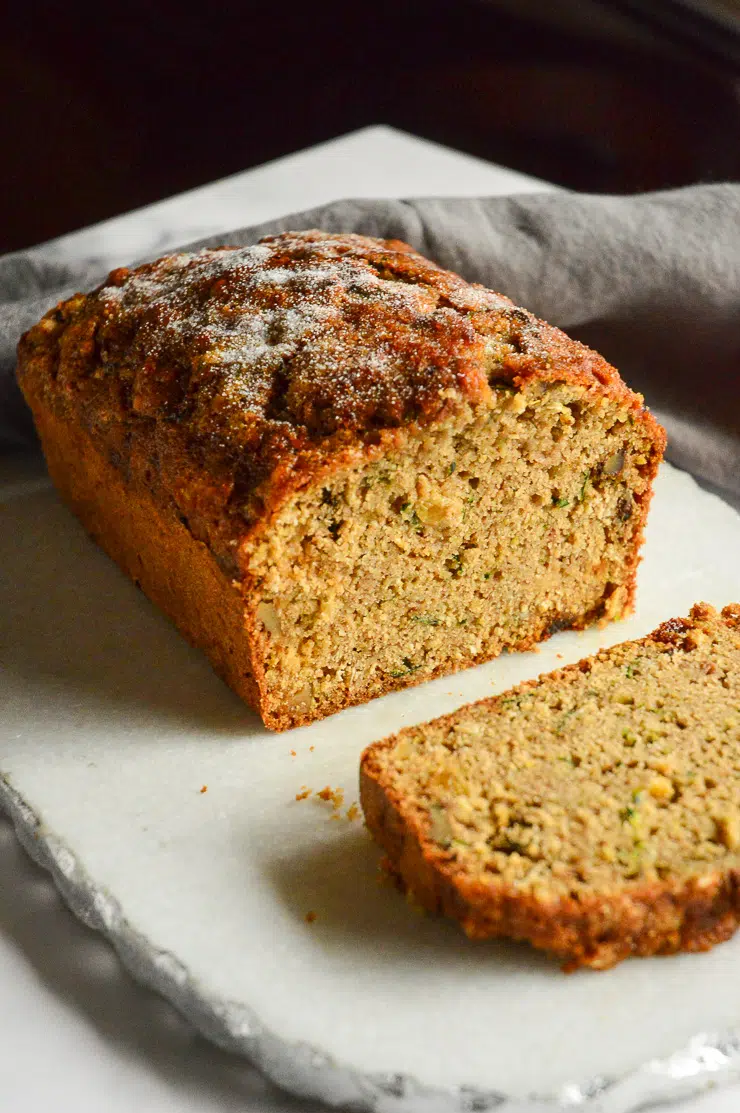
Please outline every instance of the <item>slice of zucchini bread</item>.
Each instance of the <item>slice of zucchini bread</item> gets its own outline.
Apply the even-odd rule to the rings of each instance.
[[[665,434],[604,359],[501,297],[439,268],[399,242],[311,231],[287,233],[252,246],[170,256],[132,270],[115,270],[98,289],[62,302],[21,339],[18,378],[32,410],[54,484],[91,533],[274,730],[297,726],[384,693],[536,643],[554,630],[621,616],[632,604],[639,547]]]
[[[527,941],[562,958],[569,970],[583,965],[602,970],[629,956],[706,950],[731,936],[740,921],[740,605],[727,606],[720,614],[705,604],[695,605],[688,619],[672,619],[642,640],[622,644],[517,688],[371,746],[361,758],[361,795],[368,826],[388,855],[388,866],[426,908],[457,918],[471,939],[504,936]]]

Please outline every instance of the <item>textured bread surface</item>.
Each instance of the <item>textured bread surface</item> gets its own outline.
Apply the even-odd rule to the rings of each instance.
[[[383,693],[536,643],[556,629],[617,617],[632,606],[639,547],[665,434],[604,359],[491,291],[468,284],[397,242],[304,231],[284,234],[251,247],[170,256],[134,270],[115,270],[98,290],[62,302],[23,337],[19,346],[19,381],[34,414],[53,480],[87,528],[275,730],[299,725]]]
[[[731,936],[740,921],[740,605],[729,605],[719,614],[706,604],[696,604],[687,619],[672,619],[642,640],[625,643],[438,720],[406,730],[365,750],[361,765],[361,798],[369,828],[387,853],[389,868],[426,908],[457,918],[470,938],[509,936],[555,953],[572,969],[582,965],[602,970],[629,956],[705,950]]]

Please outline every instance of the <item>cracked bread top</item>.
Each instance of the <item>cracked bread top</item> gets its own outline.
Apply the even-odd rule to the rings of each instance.
[[[253,246],[171,255],[134,269],[115,269],[98,289],[62,302],[24,335],[18,348],[21,386],[61,415],[72,412],[125,472],[136,445],[146,440],[154,466],[174,446],[203,475],[210,476],[223,508],[237,503],[245,519],[257,517],[278,489],[285,490],[348,445],[380,443],[384,430],[441,421],[464,402],[479,403],[502,383],[517,385],[531,378],[572,381],[614,397],[650,427],[657,448],[662,449],[662,430],[606,360],[505,298],[438,267],[401,242],[307,230],[270,237]]]

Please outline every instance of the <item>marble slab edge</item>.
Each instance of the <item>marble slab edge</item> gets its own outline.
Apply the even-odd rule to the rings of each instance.
[[[37,864],[49,872],[64,901],[81,921],[107,938],[132,978],[164,996],[203,1036],[228,1052],[243,1056],[281,1088],[300,1097],[318,1099],[334,1107],[366,1113],[530,1113],[552,1113],[576,1109],[585,1113],[634,1113],[685,1099],[714,1086],[740,1080],[740,1030],[696,1034],[685,1047],[665,1059],[653,1059],[620,1077],[602,1077],[566,1084],[557,1092],[522,1097],[464,1086],[453,1089],[433,1088],[406,1074],[371,1074],[343,1064],[315,1046],[282,1038],[268,1028],[246,1004],[210,997],[175,956],[159,949],[128,923],[118,902],[91,878],[75,855],[45,824],[5,776],[0,774],[0,808],[10,817],[22,847]]]

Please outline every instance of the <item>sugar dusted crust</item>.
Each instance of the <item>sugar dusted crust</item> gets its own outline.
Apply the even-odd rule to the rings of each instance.
[[[26,395],[83,425],[124,476],[136,464],[137,446],[146,440],[152,467],[149,482],[199,517],[215,545],[222,529],[255,521],[350,444],[378,447],[381,431],[444,421],[461,401],[477,402],[490,393],[489,381],[566,380],[621,401],[648,428],[659,453],[664,448],[664,432],[612,366],[597,354],[503,297],[436,266],[401,242],[308,231],[269,238],[254,246],[168,256],[133,270],[119,268],[93,293],[76,295],[52,310],[22,338],[19,347],[19,378]]]
[[[579,626],[629,610],[652,483],[664,446],[664,432],[604,359],[502,297],[443,270],[399,242],[307,231],[270,238],[257,245],[169,256],[133,270],[119,269],[92,293],[76,295],[49,312],[19,343],[18,379],[34,414],[54,482],[86,526],[128,572],[148,551],[150,574],[143,587],[273,729],[287,729],[389,691],[486,659],[506,648],[528,648],[557,627]],[[536,621],[458,646],[445,662],[431,626],[419,651],[431,662],[423,668],[403,650],[360,680],[351,660],[342,665],[347,680],[322,674],[313,693],[304,677],[292,693],[290,666],[270,657],[285,600],[264,596],[271,569],[257,558],[278,532],[302,558],[301,539],[287,534],[299,510],[320,553],[313,567],[320,584],[341,571],[366,542],[349,536],[358,525],[357,493],[381,460],[401,462],[414,451],[428,472],[434,459],[425,445],[438,431],[453,430],[459,442],[473,426],[482,445],[482,422],[498,413],[511,424],[523,399],[576,425],[583,406],[596,430],[604,406],[605,458],[629,443],[631,462],[613,482],[597,454],[580,477],[575,463],[567,500],[575,513],[589,475],[598,479],[603,506],[594,514],[613,518],[610,561],[592,558],[596,586],[575,612],[553,598]],[[471,545],[456,514],[449,554],[440,551],[438,522],[410,529],[411,556],[424,564],[431,592],[460,573],[459,547]],[[219,574],[222,604],[229,614],[241,605],[243,619],[232,622],[230,663],[196,610],[204,553],[208,558],[211,607]],[[420,476],[448,507],[466,500],[441,488],[459,485],[459,475]],[[432,498],[417,487],[394,498],[389,512],[409,532],[409,500]],[[164,562],[152,552],[155,534],[182,570],[174,590]],[[138,527],[121,536],[116,520],[128,496]],[[310,501],[321,489],[342,506],[342,519]],[[121,506],[106,505],[105,486],[121,491]],[[310,598],[298,620],[312,622]],[[295,662],[296,646],[286,646],[283,657]],[[297,628],[286,611],[281,631]],[[557,544],[565,544],[566,524],[560,523]],[[469,622],[489,621],[479,608]],[[617,497],[617,478],[628,499]],[[467,460],[476,458],[468,437]]]
[[[495,726],[496,719],[514,698],[563,691],[598,664],[614,665],[615,670],[640,651],[654,651],[680,668],[714,638],[730,635],[721,665],[736,687],[740,664],[740,604],[728,605],[719,615],[707,604],[696,604],[687,619],[669,619],[646,638],[608,650],[421,727],[409,729],[366,749],[361,761],[361,800],[369,829],[386,852],[386,868],[428,909],[457,919],[471,940],[503,936],[526,941],[559,957],[568,971],[584,966],[601,971],[628,957],[704,951],[731,937],[740,924],[740,827],[736,810],[720,822],[716,863],[681,871],[675,868],[661,878],[653,870],[603,885],[573,880],[562,888],[545,879],[535,886],[510,881],[502,874],[469,871],[452,848],[440,845],[426,810],[400,786],[399,779],[390,772],[386,758],[405,736],[447,732],[476,710]],[[711,678],[716,670],[713,658],[701,664],[700,672]],[[712,815],[712,780],[707,779],[706,813]],[[737,786],[738,770],[728,769],[726,775]],[[663,794],[665,778],[659,777],[652,783]],[[603,744],[598,737],[592,741],[597,751]]]

